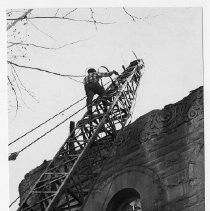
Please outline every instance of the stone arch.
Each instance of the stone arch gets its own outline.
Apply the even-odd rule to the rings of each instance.
[[[128,208],[135,207],[135,210],[137,210],[141,211],[141,200],[140,195],[135,189],[131,188],[124,188],[115,194],[109,202],[107,206],[106,211],[116,211],[127,210]]]
[[[102,178],[100,183],[96,187],[90,196],[84,209],[84,211],[108,211],[109,205],[114,197],[118,193],[123,193],[119,191],[128,190],[134,190],[129,192],[131,197],[135,191],[139,194],[141,201],[142,211],[146,211],[157,210],[160,203],[163,195],[163,191],[160,186],[160,182],[157,179],[156,175],[154,175],[154,172],[146,168],[139,166],[129,166],[120,171],[114,174],[108,174],[111,176],[104,178]],[[133,196],[138,196],[134,194]],[[129,196],[127,199],[129,200]],[[120,198],[123,196],[119,197]]]

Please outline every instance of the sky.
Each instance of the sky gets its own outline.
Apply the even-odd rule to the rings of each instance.
[[[31,20],[27,27],[22,27],[20,23],[15,26],[24,37],[24,41],[50,47],[57,47],[80,40],[84,40],[57,50],[49,50],[33,47],[27,47],[27,59],[17,59],[16,63],[44,69],[64,74],[85,75],[87,67],[99,68],[102,64],[112,70],[116,70],[121,74],[123,65],[128,66],[130,62],[135,59],[132,51],[145,62],[145,71],[141,81],[133,114],[133,121],[142,115],[154,109],[162,109],[165,105],[177,102],[189,94],[189,92],[203,85],[202,30],[202,8],[184,8],[126,8],[129,12],[137,17],[143,18],[135,22],[120,8],[94,8],[94,16],[96,20],[112,23],[113,24],[98,24],[96,29],[93,23],[88,23],[59,20]],[[14,107],[9,106],[9,142],[10,142],[76,101],[85,95],[83,84],[75,82],[70,79],[28,69],[15,68],[25,86],[34,93],[39,103],[26,95],[22,96],[26,105],[20,100],[21,106],[16,115]],[[9,177],[10,203],[18,196],[18,185],[26,173],[41,164],[45,160],[51,159],[68,136],[69,120],[67,122],[21,153],[16,160],[9,162]],[[40,130],[26,138],[21,140],[9,148],[10,152],[18,151],[48,129],[61,121],[81,107],[85,105],[84,100],[79,106],[66,113]],[[71,17],[83,19],[91,17],[90,10],[85,8],[78,9]],[[34,9],[32,14],[42,16],[56,13],[57,9]],[[14,106],[14,95],[9,91],[9,103]],[[70,120],[78,121],[85,111]],[[64,14],[70,9],[60,9],[57,14]],[[9,209],[16,211],[17,205]],[[80,82],[83,78],[77,78]]]

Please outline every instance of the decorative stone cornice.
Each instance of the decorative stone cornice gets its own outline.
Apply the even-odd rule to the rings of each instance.
[[[154,110],[148,113],[141,117],[121,131],[118,136],[118,145],[122,149],[123,147],[127,148],[132,142],[137,141],[141,143],[150,140],[159,135],[167,134],[175,130],[180,125],[189,122],[198,117],[203,118],[203,87],[199,87],[199,88],[191,92],[188,96],[184,98],[180,101],[174,104],[170,104],[166,106],[161,110]]]

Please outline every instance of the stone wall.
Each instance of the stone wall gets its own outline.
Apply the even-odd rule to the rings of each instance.
[[[138,193],[141,203],[142,211],[204,211],[204,130],[203,107],[203,87],[199,87],[179,102],[165,106],[162,110],[154,110],[142,116],[119,133],[116,142],[116,146],[113,150],[111,159],[104,168],[103,174],[101,176],[84,209],[86,211],[117,211],[117,207],[126,200],[126,197],[134,197],[133,192]],[[20,194],[22,186],[26,187],[33,176],[34,172],[30,172],[20,184]]]

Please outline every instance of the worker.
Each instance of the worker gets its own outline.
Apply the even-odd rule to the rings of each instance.
[[[99,84],[99,79],[103,77],[108,77],[114,74],[117,75],[119,75],[117,71],[114,71],[102,73],[96,72],[97,71],[93,68],[89,68],[88,70],[88,74],[84,79],[84,86],[87,98],[87,105],[88,115],[92,115],[92,101],[95,94],[98,94],[100,97],[105,98],[106,96],[106,92],[104,88],[104,87]],[[105,113],[107,110],[107,104],[104,100],[103,102],[104,108]]]

